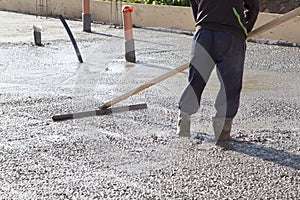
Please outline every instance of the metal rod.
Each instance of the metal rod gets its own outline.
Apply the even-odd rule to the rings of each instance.
[[[73,45],[76,52],[76,54],[80,63],[83,63],[82,57],[81,55],[78,47],[74,37],[70,29],[63,16],[61,14],[59,17],[65,28],[71,40]]]

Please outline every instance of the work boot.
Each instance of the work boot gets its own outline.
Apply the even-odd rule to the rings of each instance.
[[[190,126],[191,122],[190,119],[190,115],[181,111],[180,112],[178,118],[177,131],[176,135],[177,134],[181,137],[190,137]]]
[[[214,132],[215,136],[215,140],[218,141],[226,141],[230,140],[230,133],[232,125],[233,119],[231,118],[221,118],[213,117],[212,119]]]

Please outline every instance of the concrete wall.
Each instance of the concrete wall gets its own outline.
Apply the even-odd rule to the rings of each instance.
[[[122,5],[134,5],[134,10],[132,16],[133,23],[139,26],[152,27],[175,28],[186,30],[194,30],[194,23],[191,10],[189,7],[167,6],[160,6],[140,4],[133,4],[117,2],[112,2],[94,1],[91,6],[91,12],[93,20],[108,22],[114,22],[112,23],[122,24]]]
[[[138,26],[151,27],[176,28],[190,31],[194,30],[194,23],[190,7],[160,6],[137,4],[130,4],[134,6],[134,11],[132,14],[133,23]],[[59,15],[61,14],[69,18],[81,18],[82,12],[82,0],[0,0],[0,10],[14,11],[24,13],[53,16]],[[108,1],[90,0],[92,20],[101,22],[117,24],[122,24],[122,5],[128,5],[128,3],[124,3],[112,1]],[[300,42],[300,36],[299,32],[300,22],[300,17],[297,17],[281,25],[272,29],[272,30],[261,35],[259,37],[285,40],[293,42]],[[281,16],[277,14],[261,13],[255,26],[257,27],[274,19]]]
[[[257,37],[261,38],[266,38],[282,40],[299,43],[300,41],[300,16],[297,17],[292,19],[262,34]],[[279,14],[260,13],[257,21],[254,28],[255,28],[271,21],[281,16],[280,14]]]
[[[65,17],[76,18],[81,18],[81,14],[82,4],[81,0],[0,0],[0,10],[13,11],[23,13],[35,14],[40,15],[46,15],[51,16],[64,15]]]

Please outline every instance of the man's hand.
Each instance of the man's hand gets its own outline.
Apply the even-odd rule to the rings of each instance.
[[[246,16],[245,16],[247,32],[250,33],[253,28],[257,18],[259,11],[259,0],[245,0],[245,2],[244,7],[248,10],[245,13]]]

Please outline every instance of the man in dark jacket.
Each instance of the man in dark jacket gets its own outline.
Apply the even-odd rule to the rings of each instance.
[[[190,137],[190,116],[198,111],[200,104],[201,95],[215,65],[217,69],[217,73],[221,86],[215,102],[216,114],[212,119],[215,136],[216,141],[230,140],[230,133],[233,119],[236,115],[239,107],[240,94],[242,87],[242,82],[246,44],[246,39],[247,35],[252,29],[259,13],[259,0],[190,0],[191,5],[196,25],[196,31],[194,35],[190,61],[188,83],[181,95],[179,102],[179,107],[180,111],[177,128],[177,135]]]

